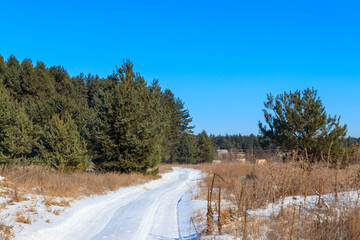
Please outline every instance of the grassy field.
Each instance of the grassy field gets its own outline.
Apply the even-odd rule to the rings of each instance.
[[[352,190],[358,190],[360,183],[360,165],[351,165],[343,169],[333,169],[321,164],[314,164],[311,169],[304,169],[300,163],[270,163],[262,165],[247,163],[225,162],[214,164],[204,164],[197,167],[208,174],[201,184],[202,190],[198,198],[207,199],[208,205],[207,211],[197,213],[197,221],[204,227],[200,230],[203,237],[224,234],[239,237],[243,239],[359,239],[360,233],[360,206],[357,200],[342,193]],[[269,209],[270,204],[274,209]]]
[[[73,200],[87,196],[105,194],[110,191],[118,190],[119,188],[134,185],[141,184],[160,177],[133,173],[129,174],[109,173],[64,173],[53,171],[46,171],[40,167],[36,166],[16,166],[8,167],[4,165],[0,167],[0,176],[5,177],[0,182],[0,211],[9,212],[9,214],[0,214],[0,239],[12,239],[14,236],[14,227],[22,224],[32,224],[33,221],[37,221],[37,216],[43,207],[46,211],[52,214],[59,215],[68,207]],[[161,165],[159,169],[161,173],[171,170],[171,166]]]
[[[44,195],[54,197],[66,197],[77,198],[81,196],[88,196],[96,194],[103,194],[109,191],[117,190],[122,187],[144,183],[149,180],[159,178],[157,177],[134,173],[129,174],[109,173],[87,173],[83,172],[79,173],[64,173],[53,171],[46,171],[39,167],[35,166],[18,166],[12,167],[0,166],[0,175],[6,178],[6,184],[10,186],[13,189],[17,189],[19,194],[22,192]]]

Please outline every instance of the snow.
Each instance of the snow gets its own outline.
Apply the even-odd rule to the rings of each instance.
[[[196,191],[196,186],[202,175],[200,171],[194,169],[174,168],[172,172],[164,174],[161,179],[152,181],[145,184],[124,188],[108,194],[100,196],[89,197],[76,201],[59,216],[41,216],[45,219],[49,218],[50,224],[43,221],[38,221],[30,225],[25,225],[21,232],[17,233],[17,239],[35,239],[39,240],[58,239],[94,239],[196,239],[197,236],[190,219],[196,207],[191,200],[191,191]]]
[[[255,210],[250,210],[247,212],[251,215],[261,216],[268,218],[273,214],[277,215],[282,207],[297,206],[303,207],[302,208],[307,211],[320,207],[316,205],[318,205],[319,195],[306,196],[308,197],[300,196],[292,196],[284,198],[283,200],[276,203],[271,203],[266,206]],[[342,206],[354,206],[359,204],[360,196],[360,190],[352,190],[354,191],[343,192],[339,193],[337,199],[336,207],[338,208]],[[324,207],[328,207],[335,202],[335,194],[334,193],[330,194],[326,194],[321,196],[321,203]]]
[[[0,177],[0,181],[4,180],[5,178],[1,176]]]

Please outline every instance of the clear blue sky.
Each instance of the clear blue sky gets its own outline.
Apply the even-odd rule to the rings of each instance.
[[[49,65],[63,65],[72,76],[82,72],[96,74],[104,77],[112,73],[115,65],[121,65],[123,58],[132,60],[136,69],[150,82],[155,78],[159,79],[161,87],[171,89],[177,96],[184,100],[194,120],[196,134],[204,129],[209,133],[220,134],[230,133],[258,134],[258,120],[263,121],[262,108],[267,93],[279,94],[285,91],[316,87],[328,113],[341,115],[343,123],[347,123],[349,135],[360,137],[360,4],[356,1],[192,1],[185,0],[146,1],[53,1],[5,1],[1,3],[0,53],[6,58],[13,53],[19,60],[30,58],[35,62],[39,59]]]

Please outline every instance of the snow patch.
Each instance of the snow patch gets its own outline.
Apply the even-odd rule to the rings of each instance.
[[[88,197],[84,198],[73,203],[71,207],[65,209],[61,215],[57,216],[53,214],[47,214],[42,205],[38,203],[40,219],[33,224],[25,226],[17,233],[17,239],[34,239],[38,240],[59,239],[94,239],[189,239],[197,239],[197,234],[190,220],[194,210],[191,198],[191,191],[195,191],[197,184],[202,176],[201,172],[194,169],[174,168],[173,171],[162,175],[161,179],[152,181],[145,184],[123,188],[119,190],[105,195]],[[29,202],[40,202],[40,199],[34,199]]]

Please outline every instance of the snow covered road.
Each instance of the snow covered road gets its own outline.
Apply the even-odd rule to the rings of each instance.
[[[65,211],[61,216],[54,218],[50,224],[33,224],[19,234],[17,239],[31,239],[42,240],[57,239],[82,240],[91,239],[95,240],[106,239],[122,239],[126,240],[149,239],[196,239],[195,231],[190,222],[190,218],[193,213],[191,202],[191,190],[195,188],[197,183],[201,178],[201,172],[194,169],[174,168],[174,170],[163,175],[161,179],[152,181],[142,185],[124,188],[106,195],[83,199],[78,201],[70,208]]]

